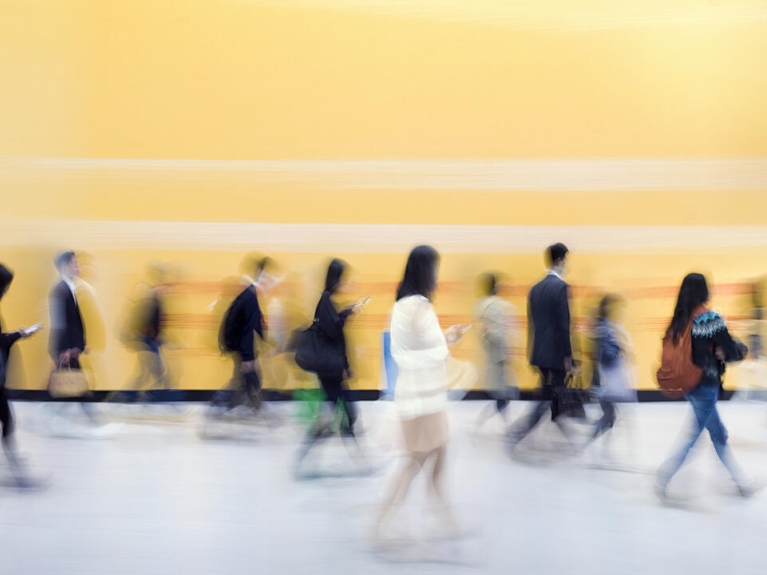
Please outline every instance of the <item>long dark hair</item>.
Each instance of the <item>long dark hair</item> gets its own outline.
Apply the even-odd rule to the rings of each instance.
[[[673,318],[665,335],[671,334],[675,343],[679,340],[679,338],[689,323],[695,310],[702,305],[708,302],[709,298],[709,292],[706,279],[702,274],[696,273],[691,273],[686,276],[681,284]]]
[[[332,293],[335,293],[338,289],[341,283],[341,281],[348,267],[346,263],[339,259],[333,259],[329,264],[326,276],[325,285],[325,291]]]
[[[0,300],[7,290],[11,283],[14,277],[14,273],[4,266],[5,265],[0,264]]]
[[[419,295],[431,299],[437,283],[437,266],[440,257],[437,251],[430,246],[422,245],[414,248],[410,253],[406,265],[403,279],[398,287],[396,295],[397,301],[403,298],[415,295]]]

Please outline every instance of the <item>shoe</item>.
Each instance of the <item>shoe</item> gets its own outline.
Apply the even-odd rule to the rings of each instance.
[[[37,490],[42,490],[47,486],[47,482],[41,479],[34,479],[24,475],[22,476],[17,476],[13,478],[13,485],[16,489],[32,491]]]
[[[751,481],[753,482],[742,483],[737,485],[738,490],[739,494],[742,498],[750,498],[754,496],[763,490],[767,487],[767,483],[763,481]]]

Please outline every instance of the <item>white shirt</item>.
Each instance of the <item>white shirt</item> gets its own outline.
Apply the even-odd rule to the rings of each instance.
[[[394,402],[401,418],[410,419],[444,410],[448,406],[447,394],[448,382],[447,363],[449,352],[446,338],[440,327],[437,316],[431,303],[424,296],[410,296],[400,300],[394,305],[391,321],[391,344],[392,356],[398,367],[398,371]]]
[[[62,276],[62,280],[69,288],[71,292],[76,304],[79,302],[77,302],[76,291],[77,289],[75,284],[74,284],[73,280],[65,276]]]
[[[547,275],[551,275],[555,276],[561,280],[564,281],[564,279],[561,274],[557,271],[553,269],[550,269]]]

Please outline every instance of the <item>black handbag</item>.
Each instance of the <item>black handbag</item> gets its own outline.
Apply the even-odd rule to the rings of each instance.
[[[591,395],[588,390],[582,388],[578,383],[578,379],[568,374],[564,387],[554,389],[554,394],[553,401],[556,402],[556,414],[578,419],[586,419],[586,414],[584,406],[591,401]]]
[[[296,344],[295,362],[302,369],[310,373],[323,374],[341,374],[345,368],[344,359],[327,336],[315,321],[310,327],[301,332],[298,336]]]

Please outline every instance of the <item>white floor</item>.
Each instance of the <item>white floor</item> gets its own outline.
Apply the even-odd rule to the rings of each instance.
[[[86,437],[60,425],[51,430],[49,406],[18,403],[19,441],[34,474],[51,482],[43,491],[23,492],[0,486],[0,575],[242,574],[303,573],[385,574],[442,573],[734,574],[763,573],[767,565],[767,492],[747,501],[735,497],[707,436],[672,485],[673,505],[660,506],[652,494],[652,473],[673,445],[689,414],[685,404],[641,404],[627,420],[633,421],[636,452],[629,453],[624,430],[616,430],[613,469],[595,469],[590,464],[600,449],[578,459],[557,454],[558,431],[547,423],[521,449],[525,462],[509,460],[503,451],[500,420],[493,421],[477,434],[472,425],[485,402],[459,402],[451,407],[452,436],[449,485],[460,516],[472,535],[454,542],[437,539],[426,512],[425,484],[418,482],[394,528],[422,543],[406,552],[376,550],[369,541],[372,519],[397,463],[397,430],[389,402],[361,403],[364,449],[379,472],[369,476],[354,476],[356,464],[337,437],[327,440],[306,462],[307,468],[327,477],[296,481],[291,469],[303,432],[290,403],[270,406],[287,420],[281,427],[270,430],[262,425],[208,429],[217,439],[200,439],[203,418],[198,405],[178,414],[157,406],[150,412],[136,406],[99,406],[104,416],[122,425],[108,429],[112,437]],[[720,407],[739,461],[751,476],[767,477],[767,404],[724,404]],[[513,406],[515,415],[527,409],[524,403]],[[70,438],[52,437],[65,431]]]

